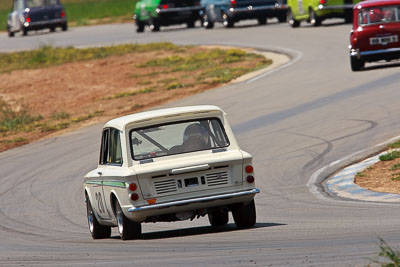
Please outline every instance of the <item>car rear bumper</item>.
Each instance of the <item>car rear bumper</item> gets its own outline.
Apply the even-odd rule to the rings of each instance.
[[[163,9],[157,8],[156,11],[157,14],[165,14],[178,13],[182,13],[198,11],[202,10],[202,7],[200,6],[193,6],[189,7],[181,7],[173,8]]]
[[[43,21],[31,22],[29,23],[25,22],[23,26],[28,29],[37,29],[44,28],[52,26],[61,25],[67,23],[66,19],[64,17],[63,19],[59,18],[60,19],[55,19]]]
[[[321,4],[319,5],[318,6],[318,10],[342,10],[351,9],[349,10],[353,9],[353,6],[355,5],[351,4],[338,5],[332,6],[326,6]]]
[[[250,5],[246,7],[232,7],[228,9],[229,13],[228,15],[232,16],[246,14],[259,14],[277,12],[286,12],[287,10],[287,6],[285,5],[276,4],[274,5],[256,6],[252,6]]]
[[[250,190],[237,192],[218,195],[209,196],[177,201],[172,201],[170,202],[157,204],[144,206],[142,207],[133,207],[128,209],[129,212],[134,212],[150,210],[163,209],[172,207],[176,206],[181,206],[198,203],[203,203],[215,201],[242,197],[245,196],[253,196],[258,193],[260,192],[260,190],[256,188]]]
[[[168,202],[157,204],[135,207],[122,207],[126,216],[133,221],[142,222],[150,217],[168,214],[174,214],[184,212],[190,212],[198,210],[205,210],[211,208],[227,206],[251,201],[260,190],[256,188],[254,189],[208,196]]]
[[[382,59],[395,59],[400,58],[400,47],[396,48],[391,48],[375,50],[367,51],[361,51],[358,49],[350,49],[350,56],[353,57],[357,57],[358,59],[362,59],[368,61],[374,61]]]

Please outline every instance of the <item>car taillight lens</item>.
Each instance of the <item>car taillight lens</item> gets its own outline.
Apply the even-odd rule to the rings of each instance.
[[[255,178],[253,177],[255,176],[250,175],[246,177],[248,178],[246,179],[248,183],[254,183]]]
[[[130,196],[130,197],[132,201],[137,201],[139,199],[139,195],[135,193],[132,193]]]
[[[320,0],[320,4],[324,5],[325,4],[327,3],[327,0]]]
[[[61,14],[60,14],[62,18],[65,17],[65,11],[62,11]]]
[[[162,7],[162,9],[168,9],[168,5],[167,4],[163,4]]]
[[[134,191],[137,189],[137,185],[135,183],[131,183],[130,185],[129,183],[129,190],[133,192]]]
[[[253,166],[249,165],[248,164],[245,168],[246,173],[253,173],[254,171],[254,170]]]
[[[26,17],[25,21],[28,23],[32,22],[31,21],[30,17],[28,17],[30,16]]]
[[[356,47],[357,43],[357,39],[358,40],[356,36],[352,35],[350,39],[351,39],[351,43],[352,47]]]
[[[230,0],[231,4],[232,7],[233,5],[233,8],[236,4],[236,0]]]

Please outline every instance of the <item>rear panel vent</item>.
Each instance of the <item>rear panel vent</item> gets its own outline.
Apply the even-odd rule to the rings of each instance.
[[[169,180],[158,181],[154,181],[154,186],[157,194],[160,195],[168,193],[177,191],[177,187],[176,180],[174,179],[167,179]]]
[[[217,172],[219,173],[215,173],[207,174],[206,177],[207,182],[208,186],[214,186],[228,184],[228,176],[227,172]]]

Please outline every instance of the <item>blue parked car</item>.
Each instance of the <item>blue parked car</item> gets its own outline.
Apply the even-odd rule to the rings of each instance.
[[[28,31],[48,28],[53,32],[56,27],[60,27],[63,31],[66,31],[68,26],[65,11],[59,0],[13,0],[13,8],[11,13],[9,13],[7,23],[7,29],[9,37],[13,37],[16,32],[20,32],[23,36],[27,35]]]
[[[217,22],[221,22],[225,27],[229,28],[233,27],[236,22],[247,19],[257,19],[259,24],[262,25],[267,23],[267,18],[276,17],[281,22],[286,22],[287,12],[287,0],[202,0],[201,4],[204,10],[203,13],[203,26],[207,29],[213,28],[216,21]]]

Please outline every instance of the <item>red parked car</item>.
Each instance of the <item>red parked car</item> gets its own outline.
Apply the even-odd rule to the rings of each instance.
[[[353,13],[353,27],[350,38],[350,55],[351,67],[353,71],[358,71],[363,69],[366,62],[370,62],[382,60],[389,61],[400,58],[400,0],[370,0],[361,2],[354,6]]]

